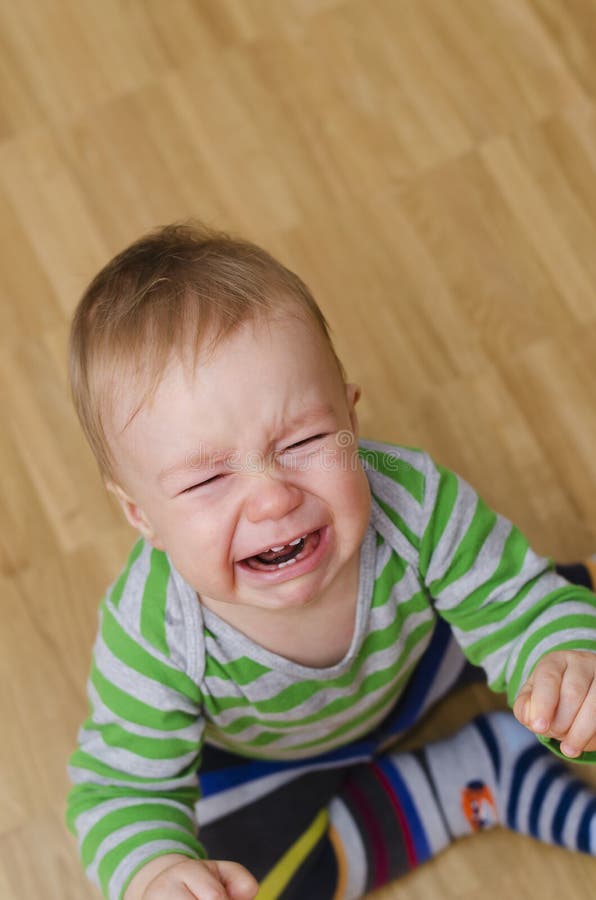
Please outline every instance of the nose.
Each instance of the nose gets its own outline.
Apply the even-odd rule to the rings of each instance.
[[[245,514],[248,520],[255,523],[268,519],[278,520],[289,514],[302,503],[302,494],[301,490],[289,482],[277,477],[269,472],[264,472],[255,476],[251,491],[245,506]]]

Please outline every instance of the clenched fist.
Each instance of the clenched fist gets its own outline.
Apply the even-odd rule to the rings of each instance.
[[[515,700],[513,711],[518,721],[536,733],[562,741],[560,750],[571,759],[585,751],[596,751],[596,652],[570,650],[551,652],[542,658]]]
[[[237,863],[229,861],[195,860],[178,854],[170,854],[153,859],[135,874],[125,894],[125,900],[253,900],[258,890],[258,883],[246,868]]]

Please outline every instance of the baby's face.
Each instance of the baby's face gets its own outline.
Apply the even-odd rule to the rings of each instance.
[[[370,518],[370,490],[357,454],[355,403],[360,393],[356,385],[344,385],[333,356],[315,325],[301,318],[287,314],[266,322],[248,323],[220,344],[214,354],[189,377],[177,361],[166,372],[151,402],[145,405],[119,435],[134,398],[117,406],[112,429],[108,433],[124,488],[113,488],[130,522],[157,548],[166,550],[176,568],[200,596],[221,602],[274,609],[304,606],[332,587],[356,558]]]

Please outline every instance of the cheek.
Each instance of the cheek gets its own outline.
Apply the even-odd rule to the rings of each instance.
[[[183,539],[197,560],[197,564],[208,569],[217,569],[220,573],[230,567],[235,556],[238,534],[238,523],[242,507],[237,497],[230,494],[224,498],[216,498],[209,508],[203,507],[195,509],[185,524]]]
[[[368,524],[370,518],[371,504],[371,493],[369,483],[364,472],[359,465],[359,469],[351,474],[349,489],[346,490],[347,502],[350,507],[350,512],[354,517],[355,521],[354,524],[359,526],[364,529]]]
[[[344,455],[338,454],[332,465],[323,466],[318,473],[318,481],[322,492],[340,514],[344,513],[356,518],[359,524],[362,520],[368,521],[370,514],[371,497],[368,480],[357,455]],[[356,522],[352,523],[358,527]]]

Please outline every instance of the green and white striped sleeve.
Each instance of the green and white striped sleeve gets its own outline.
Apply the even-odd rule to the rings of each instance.
[[[153,858],[169,853],[180,853],[196,859],[206,855],[198,840],[194,808],[199,795],[197,775],[203,730],[198,682],[180,652],[180,636],[188,628],[165,555],[139,540],[132,551],[126,568],[100,605],[99,624],[88,685],[89,716],[79,732],[78,747],[69,760],[69,775],[74,785],[67,800],[67,824],[77,838],[87,874],[109,900],[121,900],[134,873]]]
[[[586,587],[570,584],[555,572],[553,559],[542,557],[532,550],[523,534],[508,520],[492,510],[464,479],[435,462],[425,453],[425,482],[424,515],[426,522],[420,545],[420,571],[435,608],[450,625],[467,659],[485,669],[491,690],[506,693],[510,707],[541,658],[556,650],[585,650],[596,652],[596,595]],[[554,752],[563,759],[558,740],[540,738]],[[583,754],[577,761],[596,763],[596,752]]]

